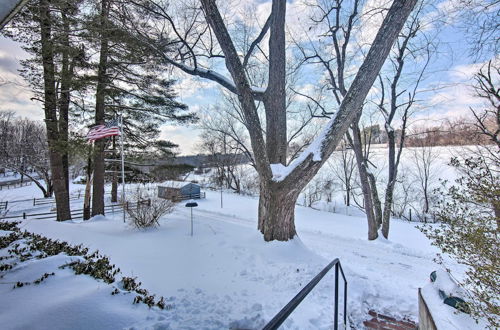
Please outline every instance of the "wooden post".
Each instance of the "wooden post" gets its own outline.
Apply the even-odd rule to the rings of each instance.
[[[23,219],[26,219],[26,214],[27,213],[23,212]]]
[[[434,321],[429,309],[421,293],[421,288],[419,288],[418,291],[419,314],[419,329],[430,330],[437,330],[437,328]]]

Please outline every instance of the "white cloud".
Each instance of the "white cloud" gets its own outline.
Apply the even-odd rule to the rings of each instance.
[[[197,146],[201,141],[199,137],[199,130],[192,126],[191,127],[181,126],[166,125],[161,128],[160,138],[170,141],[179,145],[178,151],[180,151],[181,155],[190,155],[198,153]]]
[[[33,119],[43,119],[43,111],[39,102],[31,100],[33,96],[26,82],[19,75],[17,70],[20,68],[19,61],[29,56],[21,49],[19,44],[0,36],[0,111],[13,111],[21,117],[27,117]]]
[[[178,80],[174,86],[174,89],[178,95],[181,100],[187,99],[197,95],[203,90],[207,90],[215,88],[218,85],[214,82],[206,79],[200,78],[194,76],[179,72],[177,78]]]
[[[430,98],[429,102],[430,106],[426,111],[421,114],[422,117],[431,118],[434,120],[443,119],[450,119],[462,117],[470,115],[470,108],[479,108],[484,104],[484,100],[475,96],[474,90],[472,84],[474,76],[484,64],[480,63],[478,64],[459,65],[452,68],[448,73],[448,81],[451,83],[446,87],[439,90]]]

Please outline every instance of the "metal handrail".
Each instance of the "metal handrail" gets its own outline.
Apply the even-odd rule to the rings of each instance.
[[[338,301],[339,269],[344,281],[344,310],[343,317],[344,329],[346,329],[347,323],[347,281],[338,257],[331,262],[307,284],[295,297],[291,299],[289,303],[283,307],[263,329],[264,330],[271,330],[278,329],[279,327],[320,281],[335,265],[335,296],[334,329],[338,330]]]

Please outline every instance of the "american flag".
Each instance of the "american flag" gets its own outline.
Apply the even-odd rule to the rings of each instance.
[[[87,134],[87,138],[89,141],[93,141],[106,137],[120,135],[120,129],[118,123],[116,119],[114,119],[108,122],[107,122],[102,125],[97,125],[91,128]]]

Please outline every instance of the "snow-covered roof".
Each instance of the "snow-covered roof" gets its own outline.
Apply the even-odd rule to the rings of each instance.
[[[198,184],[187,181],[178,181],[170,180],[164,182],[159,185],[161,187],[162,187],[181,188],[187,185],[193,184],[194,185],[199,186]]]

